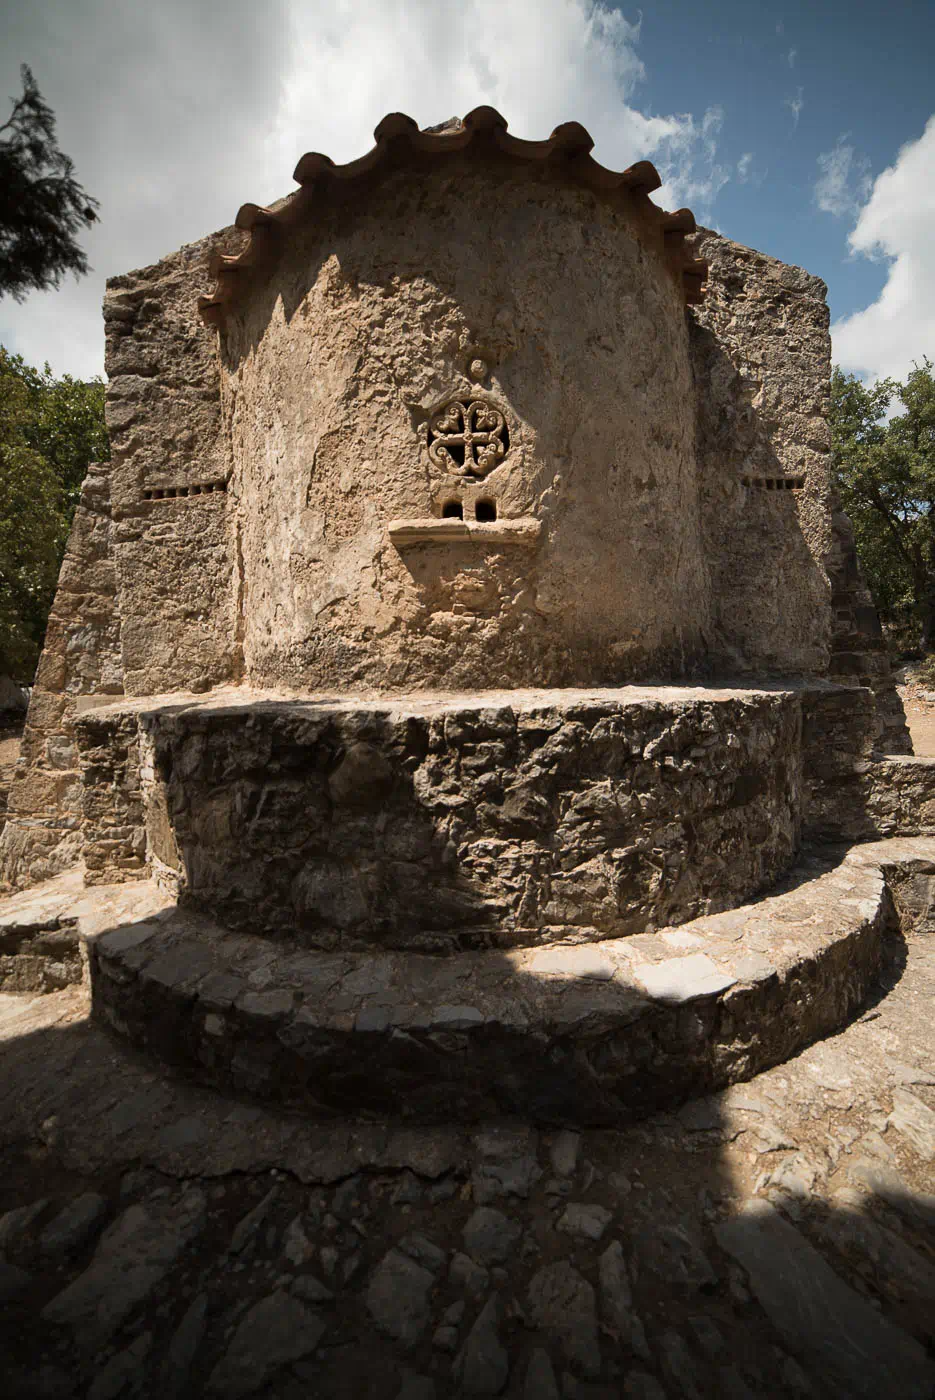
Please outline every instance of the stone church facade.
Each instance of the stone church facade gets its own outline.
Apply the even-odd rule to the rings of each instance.
[[[660,179],[647,161],[618,173],[595,163],[587,131],[571,122],[540,143],[514,139],[499,114],[483,108],[432,133],[397,115],[383,119],[371,154],[343,168],[316,154],[298,162],[298,192],[269,209],[244,205],[235,226],[108,284],[105,309],[111,463],[93,468],[85,484],[49,626],[0,855],[4,876],[17,885],[56,873],[80,856],[84,819],[75,720],[114,701],[231,687],[365,697],[403,693],[794,677],[874,687],[876,744],[895,752],[909,747],[871,605],[857,574],[847,520],[835,510],[829,471],[827,405],[830,346],[824,284],[806,273],[696,227],[689,210],[666,215],[650,198]]]

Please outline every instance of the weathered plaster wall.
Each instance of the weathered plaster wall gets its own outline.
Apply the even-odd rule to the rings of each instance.
[[[239,647],[236,525],[225,488],[230,472],[229,445],[221,417],[216,337],[200,320],[196,307],[197,288],[208,279],[208,258],[214,246],[237,248],[242,236],[230,229],[179,250],[156,265],[109,280],[104,307],[107,342],[107,419],[111,438],[114,545],[122,626],[121,640],[127,693],[149,694],[170,689],[203,690],[236,677],[239,666]]]
[[[124,693],[109,483],[109,464],[94,464],[85,480],[67,547],[29,707],[20,756],[8,800],[7,821],[0,836],[0,880],[20,886],[49,878],[79,860],[81,852],[82,801],[73,726],[76,715]]]
[[[831,613],[827,561],[832,545],[828,410],[830,343],[825,284],[816,277],[703,229],[693,240],[696,254],[710,262],[705,300],[690,312],[697,409],[697,448],[706,559],[710,567],[715,626],[715,655],[726,668],[739,674],[761,672],[826,674],[831,642]],[[801,490],[776,489],[755,483],[805,479]]]
[[[287,237],[266,279],[253,274],[245,308],[231,314],[222,336],[225,388],[243,529],[246,671],[251,683],[373,688],[610,682],[639,675],[676,676],[697,662],[706,645],[710,607],[698,512],[691,377],[682,290],[665,261],[658,232],[646,244],[635,214],[531,173],[477,164],[426,173],[401,172],[347,205],[324,207]],[[509,453],[477,489],[432,465],[422,434],[428,418],[453,393],[490,395],[509,421]],[[440,517],[445,501],[462,498],[467,518],[478,496],[495,500],[498,520],[532,517],[542,523],[537,547],[488,542],[428,543],[397,550],[386,531],[393,519]],[[474,358],[484,359],[491,373],[475,386],[466,371]]]

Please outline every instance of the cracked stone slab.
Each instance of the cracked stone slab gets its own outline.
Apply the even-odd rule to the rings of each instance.
[[[562,945],[533,952],[526,963],[527,970],[536,976],[559,976],[569,978],[580,978],[607,981],[612,979],[617,971],[617,963],[604,948],[586,944],[576,945]]]
[[[465,1251],[479,1265],[486,1266],[507,1262],[516,1248],[522,1231],[521,1225],[498,1210],[487,1206],[479,1206],[467,1220],[463,1232]]]
[[[920,1157],[927,1161],[935,1160],[935,1112],[914,1094],[904,1089],[896,1088],[893,1094],[894,1107],[887,1122],[902,1135]]]
[[[674,957],[658,964],[638,964],[633,970],[634,975],[645,990],[656,1000],[678,1004],[692,999],[716,994],[734,985],[736,978],[720,970],[708,955],[699,953],[680,957]]]
[[[39,1239],[39,1247],[42,1252],[48,1254],[66,1253],[79,1249],[90,1237],[106,1212],[106,1200],[94,1191],[83,1194],[63,1208],[43,1230]]]
[[[47,1322],[68,1327],[83,1347],[93,1349],[105,1344],[129,1314],[151,1294],[188,1244],[203,1230],[206,1216],[206,1200],[201,1190],[190,1189],[178,1201],[131,1205],[103,1234],[89,1267],[49,1302],[41,1314]]]
[[[296,1361],[314,1351],[325,1333],[326,1324],[319,1315],[285,1292],[277,1291],[255,1304],[241,1320],[225,1352],[208,1379],[207,1394],[226,1400],[239,1400],[256,1392],[274,1372],[287,1363]]]
[[[505,1386],[509,1373],[509,1356],[498,1335],[501,1319],[499,1296],[494,1293],[484,1306],[466,1338],[464,1345],[453,1366],[452,1373],[465,1395],[498,1396]]]
[[[569,1203],[556,1225],[556,1229],[578,1240],[598,1241],[602,1238],[613,1218],[612,1213],[601,1205],[594,1203]]]
[[[0,1216],[0,1251],[16,1244],[29,1229],[46,1208],[48,1201],[44,1198],[25,1206],[17,1207]]]
[[[391,1249],[383,1258],[372,1275],[366,1294],[366,1305],[376,1327],[406,1349],[414,1347],[426,1330],[431,1319],[430,1297],[435,1283],[435,1274],[397,1249]]]
[[[825,1394],[839,1400],[874,1400],[888,1392],[910,1400],[929,1400],[935,1381],[935,1366],[919,1343],[879,1315],[862,1297],[841,1280],[809,1242],[767,1202],[754,1199],[739,1214],[714,1228],[719,1245],[747,1271],[754,1294],[791,1350],[824,1380]]]
[[[568,1261],[564,1260],[539,1269],[530,1280],[527,1294],[528,1314],[534,1326],[557,1339],[567,1362],[572,1369],[589,1378],[595,1378],[600,1374],[601,1358],[594,1288]]]

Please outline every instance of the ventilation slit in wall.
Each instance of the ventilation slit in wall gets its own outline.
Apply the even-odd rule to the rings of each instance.
[[[794,491],[803,490],[805,483],[805,478],[800,476],[794,477],[785,477],[773,478],[765,477],[743,476],[740,481],[744,487],[755,489],[775,491]]]
[[[184,498],[192,496],[227,492],[227,483],[223,479],[187,485],[144,488],[143,493],[143,499],[147,501],[167,499]]]

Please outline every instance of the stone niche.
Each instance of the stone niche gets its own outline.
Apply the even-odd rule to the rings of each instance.
[[[232,489],[242,514],[244,669],[253,684],[386,689],[615,682],[648,674],[679,675],[700,661],[712,630],[709,574],[703,558],[685,294],[647,196],[619,188],[611,198],[575,184],[552,166],[498,158],[470,146],[417,171],[404,167],[338,200],[323,193],[311,219],[288,231],[269,266],[255,271],[220,325],[222,392],[232,443]]]

